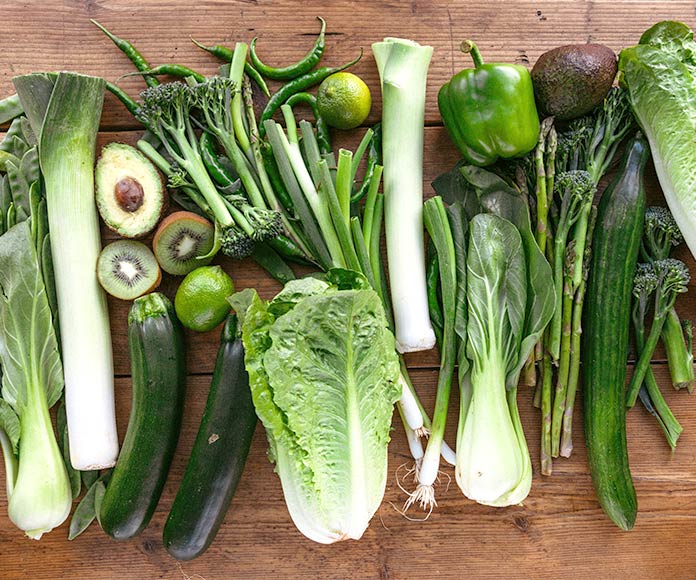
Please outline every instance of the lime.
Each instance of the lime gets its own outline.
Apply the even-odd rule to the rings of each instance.
[[[319,86],[317,96],[317,104],[319,112],[329,126],[341,129],[354,129],[363,123],[369,114],[372,102],[369,88],[361,78],[349,72],[338,72],[327,77]]]
[[[183,279],[176,293],[174,306],[177,316],[183,325],[192,330],[203,332],[214,328],[224,320],[231,308],[227,299],[234,291],[233,280],[219,265],[197,267]]]

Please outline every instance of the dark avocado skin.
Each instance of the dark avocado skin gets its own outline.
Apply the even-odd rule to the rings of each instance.
[[[611,48],[600,44],[586,44],[582,45],[568,45],[555,48],[541,55],[534,66],[531,72],[537,106],[545,116],[553,115],[557,120],[570,120],[588,113],[602,102],[612,85],[617,73],[617,57]]]

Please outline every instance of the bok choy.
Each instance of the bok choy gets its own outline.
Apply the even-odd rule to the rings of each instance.
[[[71,487],[61,451],[54,435],[48,409],[60,398],[63,388],[63,376],[53,311],[53,291],[45,198],[41,186],[36,140],[26,118],[19,118],[12,124],[0,148],[5,160],[0,179],[0,292],[0,363],[2,367],[2,391],[0,399],[0,444],[4,458],[9,516],[13,523],[30,537],[36,539],[62,523],[68,515],[72,500]]]
[[[118,452],[114,405],[112,349],[106,298],[96,278],[96,264],[101,245],[99,226],[94,196],[94,178],[95,144],[101,113],[105,84],[103,79],[72,73],[32,74],[15,78],[14,83],[22,105],[37,139],[40,164],[45,184],[48,221],[51,235],[66,390],[66,400],[71,462],[76,469],[86,470],[113,466]]]

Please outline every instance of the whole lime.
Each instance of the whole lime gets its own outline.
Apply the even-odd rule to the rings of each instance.
[[[192,330],[202,332],[213,329],[224,320],[231,308],[227,298],[234,293],[234,285],[230,276],[218,265],[197,267],[183,279],[176,293],[174,306],[177,316],[183,325]]]
[[[317,106],[320,114],[329,126],[346,130],[355,128],[361,125],[369,115],[372,102],[370,90],[363,80],[354,74],[347,72],[338,72],[329,76],[320,84],[317,94]]]

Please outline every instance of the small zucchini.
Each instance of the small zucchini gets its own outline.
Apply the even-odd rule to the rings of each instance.
[[[114,539],[125,540],[137,536],[147,525],[157,505],[178,440],[183,409],[186,375],[183,331],[170,301],[161,293],[152,293],[135,300],[128,315],[128,332],[132,380],[132,406],[128,427],[120,453],[101,505],[100,523],[104,531]]]
[[[223,520],[236,489],[244,467],[257,421],[244,362],[244,350],[235,314],[230,314],[223,329],[210,389],[203,417],[184,476],[163,531],[163,544],[171,555],[180,560],[190,560],[202,554],[212,542]]]
[[[605,512],[621,529],[628,530],[633,527],[637,512],[637,501],[629,466],[626,432],[625,382],[626,377],[633,278],[642,234],[645,205],[643,174],[649,154],[647,142],[638,134],[629,145],[617,176],[604,193],[599,204],[592,249],[593,253],[585,303],[582,358],[583,370],[584,420],[589,466],[597,498]]]

